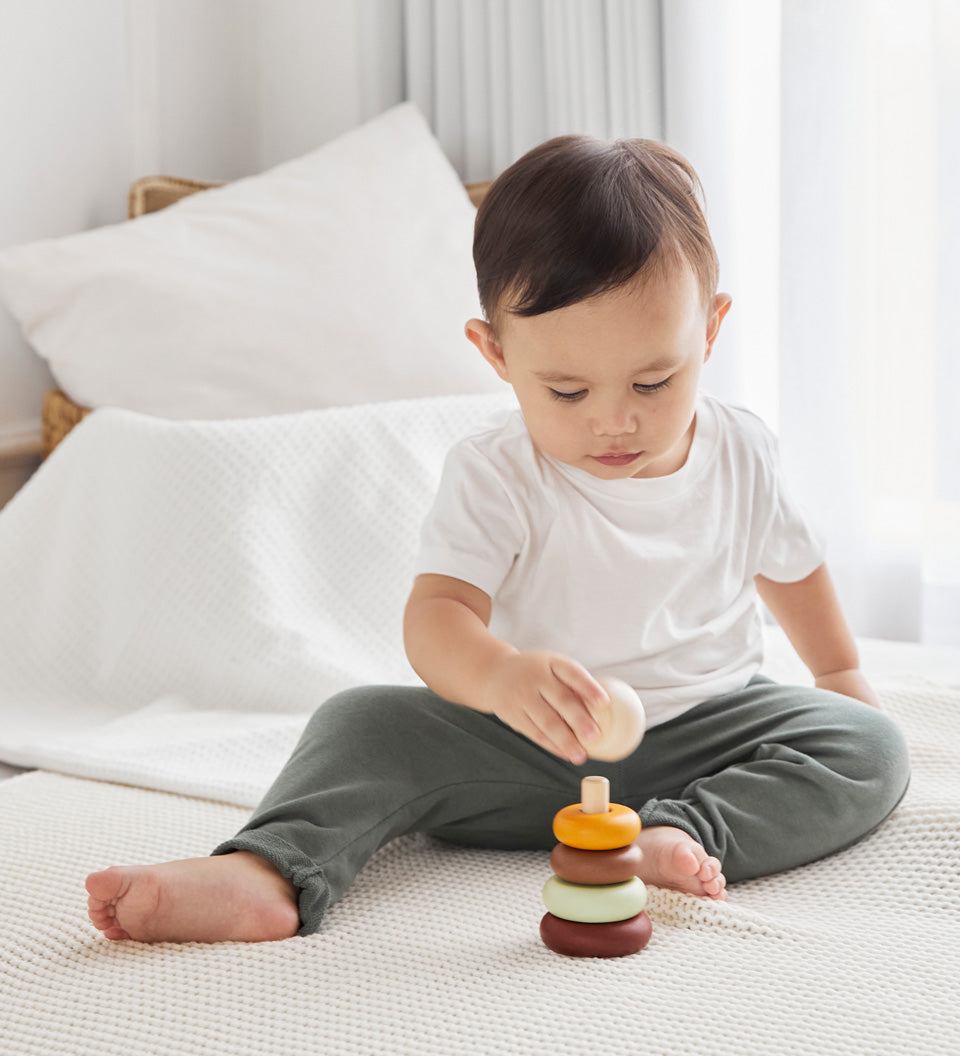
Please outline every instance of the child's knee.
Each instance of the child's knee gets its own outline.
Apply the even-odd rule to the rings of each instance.
[[[382,691],[387,687],[367,686],[359,686],[340,691],[327,699],[313,713],[309,726],[320,726],[343,722],[350,722],[369,713],[374,709],[382,707]]]
[[[410,707],[406,699],[410,687],[382,686],[359,686],[340,691],[329,698],[315,710],[305,729],[305,735],[316,737],[348,737],[350,743],[365,731],[381,729],[385,724],[395,724]]]
[[[872,737],[868,742],[868,749],[872,757],[876,781],[888,805],[887,814],[899,803],[906,791],[910,777],[909,747],[901,729],[889,716],[875,709],[870,709],[870,730]]]
[[[856,701],[848,701],[841,724],[846,751],[842,769],[853,784],[857,801],[868,825],[879,824],[898,804],[906,791],[910,776],[909,748],[903,733],[898,725],[882,711]]]
[[[433,713],[433,702],[445,703],[423,687],[387,685],[374,685],[351,688],[335,694],[318,707],[304,729],[302,740],[315,746],[324,744],[341,753],[350,751],[359,757],[407,751],[417,754],[417,748],[422,740],[432,740],[436,723]]]

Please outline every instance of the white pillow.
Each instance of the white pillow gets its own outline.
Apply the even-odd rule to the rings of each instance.
[[[474,207],[419,111],[408,102],[304,156],[253,177],[190,196],[156,214],[75,235],[13,248],[0,254],[0,294],[67,395],[82,405],[120,407],[170,418],[243,417],[406,397],[502,391],[504,387],[462,334],[464,321],[479,313],[471,252]]]

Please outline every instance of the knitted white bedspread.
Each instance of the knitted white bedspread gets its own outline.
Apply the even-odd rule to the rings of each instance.
[[[315,936],[262,945],[145,945],[105,941],[86,919],[83,877],[107,865],[203,855],[239,827],[284,760],[310,711],[338,688],[363,682],[413,680],[400,649],[399,620],[420,524],[450,442],[503,408],[501,399],[463,398],[352,408],[243,423],[169,423],[120,412],[99,412],[84,422],[0,516],[0,760],[48,769],[0,783],[0,1052],[5,1056],[200,1056],[263,1056],[320,1053],[336,1056],[583,1056],[594,1054],[917,1056],[960,1053],[960,691],[920,681],[889,679],[879,685],[886,708],[901,722],[911,743],[915,776],[905,801],[878,832],[842,854],[788,874],[737,885],[726,905],[655,890],[649,907],[654,939],[640,954],[613,962],[555,956],[539,943],[540,889],[549,872],[547,854],[466,851],[418,837],[399,840],[378,854]]]
[[[316,936],[260,945],[145,945],[105,941],[85,919],[83,876],[111,862],[144,862],[204,854],[246,818],[243,808],[44,772],[0,783],[0,1051],[6,1056],[200,1056],[286,1056],[309,1053],[337,1056],[588,1056],[780,1056],[949,1056],[960,1051],[960,767],[960,694],[923,685],[885,691],[884,705],[904,726],[913,748],[914,778],[906,799],[882,828],[855,847],[812,866],[732,887],[727,905],[652,889],[653,940],[639,955],[611,961],[569,959],[553,954],[538,941],[539,889],[549,873],[547,853],[466,851],[416,836],[395,841],[374,858]]]
[[[494,420],[515,405],[512,396],[432,397],[266,418],[208,422],[170,421],[124,411],[99,410],[76,428],[0,515],[0,760],[254,806],[285,760],[311,712],[336,691],[363,683],[418,683],[403,654],[401,623],[423,520],[432,501],[446,452],[457,438]]]

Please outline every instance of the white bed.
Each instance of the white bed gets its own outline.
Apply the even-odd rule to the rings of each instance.
[[[400,652],[397,619],[419,520],[451,438],[503,412],[503,399],[473,396],[372,405],[243,422],[167,423],[125,412],[97,412],[77,428],[0,518],[0,758],[33,770],[0,783],[0,1052],[7,1054],[280,1054],[613,1054],[942,1054],[960,1051],[955,1009],[960,998],[960,659],[956,650],[862,641],[864,665],[911,742],[915,775],[906,798],[886,825],[857,846],[807,868],[734,886],[725,905],[652,889],[653,939],[641,954],[613,961],[568,959],[539,943],[540,888],[549,874],[547,854],[468,851],[417,836],[397,840],[375,856],[317,935],[261,945],[146,945],[105,941],[86,918],[83,876],[106,865],[202,855],[242,823],[314,705],[342,684],[411,677]],[[768,673],[791,680],[802,670],[778,631],[770,631]],[[310,557],[309,569],[279,559],[291,553]],[[377,454],[375,473],[348,472]]]

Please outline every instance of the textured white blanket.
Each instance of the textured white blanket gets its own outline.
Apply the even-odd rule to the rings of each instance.
[[[204,854],[246,819],[240,807],[41,772],[0,784],[0,1052],[5,1056],[291,1056],[587,1056],[950,1056],[960,1051],[960,765],[960,693],[904,684],[883,694],[885,708],[901,722],[911,743],[915,772],[907,797],[889,821],[867,840],[836,856],[792,872],[735,886],[726,905],[653,889],[650,907],[654,937],[642,953],[615,961],[575,960],[552,954],[538,940],[539,890],[549,873],[548,854],[464,850],[419,837],[401,838],[376,855],[315,936],[261,945],[145,945],[107,942],[86,921],[82,881],[86,872],[113,862],[142,862]]]
[[[123,411],[99,411],[77,427],[0,517],[0,760],[253,806],[285,760],[308,715],[336,690],[363,683],[418,681],[403,656],[400,623],[423,517],[433,496],[445,454],[456,438],[493,421],[515,405],[511,396],[425,398],[234,422],[172,422]]]

